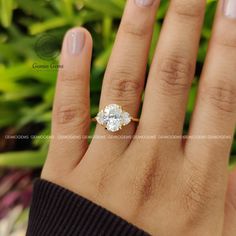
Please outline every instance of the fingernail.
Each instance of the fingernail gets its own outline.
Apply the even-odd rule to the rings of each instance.
[[[136,4],[140,6],[144,6],[144,7],[152,5],[155,0],[135,0]]]
[[[74,55],[78,55],[82,50],[84,46],[85,42],[85,36],[84,32],[80,31],[73,31],[71,32],[70,32],[68,37],[67,44],[69,46],[67,46],[69,54]]]
[[[227,17],[231,18],[236,19],[236,0],[224,0],[223,8],[224,14]]]

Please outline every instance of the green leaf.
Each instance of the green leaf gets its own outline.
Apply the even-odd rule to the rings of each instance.
[[[19,106],[23,105],[22,104],[22,103],[18,101],[17,103],[15,102],[11,102],[1,101],[3,100],[1,96],[0,98],[0,108],[1,106],[0,113],[0,129],[5,127],[14,126],[14,125],[20,117],[19,111],[17,110]]]
[[[159,20],[164,18],[169,5],[169,1],[161,1],[161,4],[159,9],[157,13],[157,19]]]
[[[110,32],[112,31],[112,18],[107,16],[105,16],[103,20],[103,40],[104,44],[103,42],[104,47],[108,46],[110,42],[111,36]]]
[[[234,170],[236,167],[236,156],[231,156],[230,161],[229,169],[232,170]]]
[[[41,19],[43,19],[50,18],[54,16],[53,13],[52,9],[49,6],[50,1],[38,1],[40,0],[35,1],[35,0],[32,2],[32,0],[17,0],[18,8],[20,8],[26,14],[24,14],[25,16],[30,15],[37,17]]]
[[[41,167],[44,163],[46,157],[46,153],[41,151],[21,151],[17,152],[8,152],[0,154],[0,167],[30,167],[32,168],[37,167]]]
[[[14,0],[0,0],[0,10],[1,22],[4,27],[7,28],[11,25],[12,20],[12,16],[14,7]]]
[[[85,6],[90,8],[98,12],[107,16],[110,16],[116,18],[120,18],[122,15],[122,9],[115,4],[111,1],[103,0],[96,1],[92,0],[85,0],[84,2]]]
[[[188,103],[187,107],[187,111],[190,113],[192,113],[195,105],[195,103],[197,92],[197,86],[196,79],[193,83],[193,84],[190,91]]]
[[[73,1],[71,0],[62,0],[64,1],[60,1],[62,5],[61,4],[61,8],[63,15],[69,19],[73,19],[74,15],[73,8]]]
[[[35,35],[41,33],[42,33],[51,29],[53,29],[64,26],[68,24],[68,19],[61,17],[55,17],[51,19],[49,19],[41,23],[36,23],[30,26],[29,29],[31,35]]]

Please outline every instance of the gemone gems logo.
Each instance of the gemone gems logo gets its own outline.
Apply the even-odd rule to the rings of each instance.
[[[45,34],[38,37],[35,43],[35,47],[34,48],[37,55],[37,56],[43,60],[50,61],[56,59],[59,54],[60,47],[60,43],[58,39],[54,36],[49,34]]]

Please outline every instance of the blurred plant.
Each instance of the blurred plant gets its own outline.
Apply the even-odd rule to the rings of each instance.
[[[32,191],[32,171],[20,170],[13,170],[9,171],[5,171],[2,173],[2,177],[0,177],[0,235],[3,236],[16,235],[21,236],[25,235],[26,221],[27,223],[28,207],[30,202]]]

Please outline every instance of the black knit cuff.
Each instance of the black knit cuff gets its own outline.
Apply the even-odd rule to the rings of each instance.
[[[33,196],[28,225],[27,236],[102,236],[145,236],[150,235],[103,208],[82,197],[59,186],[44,180],[36,180],[34,187]]]

